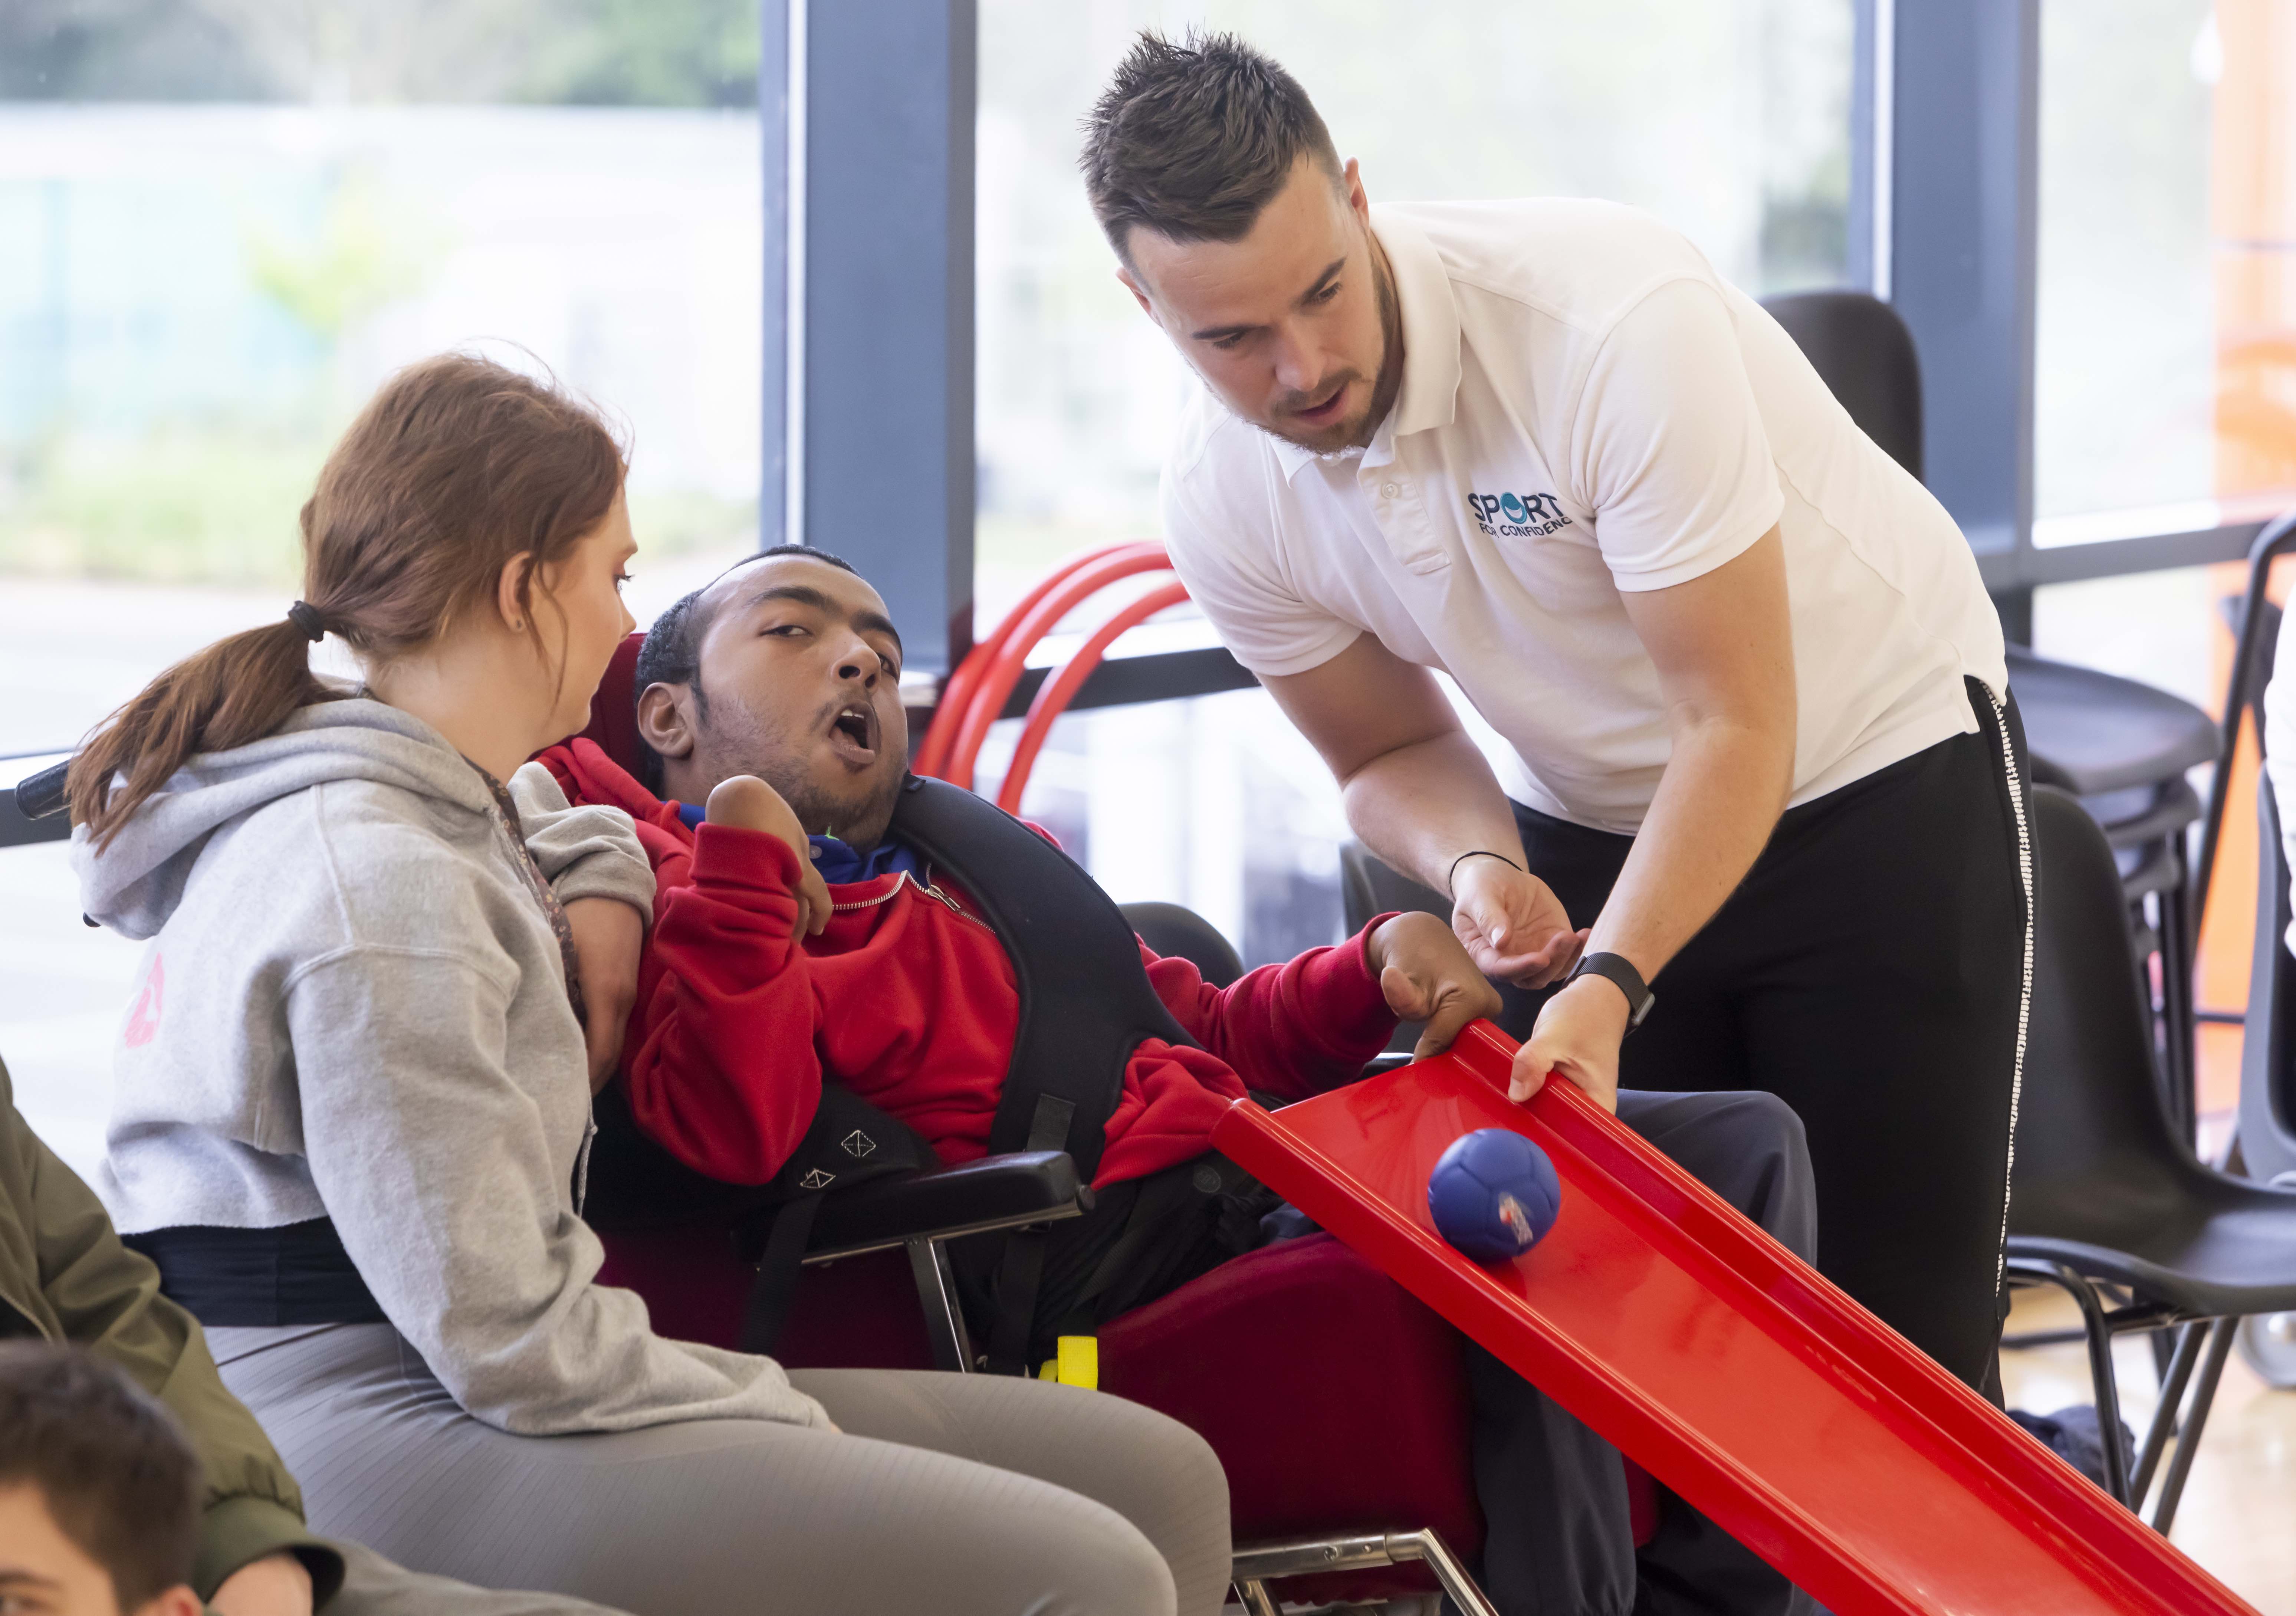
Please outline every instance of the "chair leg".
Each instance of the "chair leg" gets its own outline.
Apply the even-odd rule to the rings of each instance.
[[[2170,1461],[2153,1521],[2154,1530],[2167,1537],[2202,1438],[2218,1385],[2233,1345],[2239,1320],[2229,1317],[2218,1320],[2211,1333],[2190,1410],[2186,1414],[2176,1452]]]
[[[2116,1374],[2112,1355],[2112,1333],[2094,1285],[2070,1268],[2053,1261],[2011,1259],[2006,1269],[2028,1280],[2055,1285],[2071,1297],[2082,1313],[2099,1423],[2100,1444],[2104,1460],[2107,1492],[2124,1505],[2135,1508],[2128,1489],[2128,1456],[2122,1443]]]
[[[2158,1404],[2145,1436],[2130,1483],[2130,1507],[2140,1510],[2151,1486],[2159,1460],[2177,1423],[2179,1410],[2209,1329],[2204,1322],[2184,1325],[2178,1332],[2171,1360],[2161,1379]]]
[[[916,1238],[905,1243],[923,1313],[925,1328],[937,1369],[952,1373],[970,1373],[974,1366],[972,1350],[946,1251],[939,1241]]]
[[[2166,1376],[2172,1366],[2175,1348],[2181,1335],[2175,1329],[2157,1329],[2147,1333],[2148,1349],[2152,1358],[2156,1385],[2164,1384]]]
[[[2128,1457],[2123,1446],[2116,1373],[2112,1354],[2112,1335],[2093,1288],[2083,1284],[2075,1294],[2082,1309],[2099,1421],[2099,1431],[2105,1464],[2107,1490],[2124,1504],[2134,1507],[2128,1475]]]

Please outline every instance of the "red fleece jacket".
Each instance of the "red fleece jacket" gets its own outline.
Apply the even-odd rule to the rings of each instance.
[[[1015,977],[1001,943],[963,891],[942,878],[922,889],[906,874],[830,888],[833,917],[819,937],[795,937],[797,856],[775,836],[709,824],[693,829],[588,740],[578,739],[541,756],[572,801],[610,805],[631,813],[654,868],[659,890],[621,1066],[629,1104],[642,1128],[690,1166],[724,1182],[764,1183],[790,1157],[809,1124],[826,1077],[915,1128],[949,1163],[983,1156],[1015,1039],[1020,1005]],[[1145,1176],[1203,1152],[1217,1118],[1249,1087],[1295,1099],[1352,1079],[1384,1045],[1395,1024],[1367,961],[1368,928],[1349,942],[1253,971],[1226,989],[1208,986],[1190,962],[1140,951],[1156,993],[1201,1049],[1146,1040],[1131,1056],[1095,1184],[1103,1185]]]

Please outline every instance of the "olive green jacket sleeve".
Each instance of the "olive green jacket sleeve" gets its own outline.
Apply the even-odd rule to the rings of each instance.
[[[205,1523],[193,1586],[203,1599],[235,1570],[272,1554],[292,1550],[312,1570],[317,1603],[324,1603],[342,1579],[341,1557],[304,1528],[300,1491],[251,1412],[225,1387],[197,1320],[159,1292],[159,1272],[148,1259],[123,1245],[95,1194],[39,1140],[15,1108],[5,1067],[0,1065],[0,1335],[27,1333],[85,1347],[167,1404],[191,1436],[205,1467]]]

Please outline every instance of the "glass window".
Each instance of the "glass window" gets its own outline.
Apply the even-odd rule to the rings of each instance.
[[[1029,818],[1048,829],[1119,903],[1152,899],[1185,904],[1234,941],[1246,966],[1287,960],[1307,948],[1335,941],[1342,934],[1339,848],[1349,836],[1337,793],[1319,757],[1261,691],[1075,713],[1056,723],[1032,769],[1022,806]],[[981,751],[980,787],[992,797],[1000,789],[1019,725],[997,725]]]
[[[743,0],[697,0],[665,7],[600,7],[576,0],[508,0],[415,12],[365,0],[285,8],[163,3],[133,7],[71,4],[0,8],[0,575],[49,580],[15,604],[42,632],[0,655],[0,752],[69,742],[169,656],[277,611],[300,575],[295,518],[327,446],[381,378],[411,358],[469,343],[548,368],[619,418],[633,440],[632,510],[648,564],[752,542],[759,452],[761,217],[755,7]]]
[[[2283,173],[2291,82],[2285,6],[2193,0],[2052,0],[2042,11],[2036,386],[2036,543],[2044,546],[2212,526],[2273,510],[2296,488],[2296,324],[2288,270],[2296,244],[2296,204]]]
[[[621,422],[634,447],[630,506],[643,549],[631,603],[641,619],[754,542],[760,432],[761,149],[757,113],[758,13],[752,0],[601,5],[594,0],[494,0],[414,7],[387,0],[269,5],[199,0],[37,0],[0,5],[0,755],[69,745],[165,663],[226,633],[278,616],[299,580],[297,517],[327,447],[381,378],[410,359],[465,344],[551,370]],[[81,1167],[99,1150],[110,1042],[140,948],[81,925],[62,848],[0,852],[0,1045],[27,1111]],[[0,786],[26,766],[0,762]]]

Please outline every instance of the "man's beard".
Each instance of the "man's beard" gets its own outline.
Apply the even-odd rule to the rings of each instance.
[[[831,835],[865,853],[883,839],[897,802],[903,778],[898,773],[889,773],[868,797],[857,802],[849,798],[837,800],[822,792],[800,767],[756,770],[786,801],[808,834]]]
[[[1336,432],[1336,441],[1308,443],[1264,422],[1253,421],[1251,424],[1286,445],[1321,455],[1341,455],[1366,447],[1392,407],[1401,385],[1403,357],[1399,303],[1382,253],[1374,241],[1371,261],[1382,331],[1382,362],[1370,400],[1358,420]],[[1349,383],[1358,378],[1350,373]]]
[[[808,835],[830,834],[865,852],[883,838],[897,802],[906,771],[893,768],[863,797],[826,792],[818,785],[803,761],[809,740],[767,726],[737,701],[711,701],[695,680],[697,727],[715,783],[746,773],[765,780],[783,799]]]

